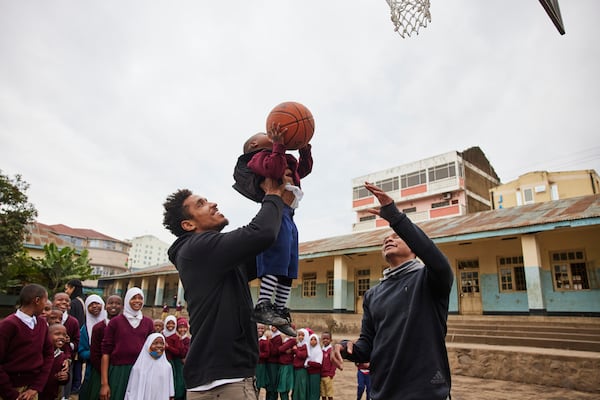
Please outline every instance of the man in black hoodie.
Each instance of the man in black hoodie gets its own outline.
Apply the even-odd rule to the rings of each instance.
[[[451,378],[445,340],[450,291],[453,283],[453,273],[447,259],[430,238],[403,213],[398,210],[393,200],[385,191],[369,183],[364,185],[381,203],[380,210],[372,209],[368,211],[387,220],[394,231],[383,240],[382,253],[390,267],[384,271],[382,281],[365,293],[363,305],[364,310],[360,336],[356,342],[343,341],[335,346],[332,352],[332,359],[339,369],[343,367],[342,357],[355,362],[370,362],[371,388],[370,398],[377,400],[399,399],[422,400],[449,400],[451,385]]]
[[[229,222],[219,211],[216,204],[186,189],[180,190],[170,195],[164,205],[165,210],[163,225],[178,237],[168,251],[169,258],[176,267],[183,285],[190,319],[191,342],[184,369],[188,400],[222,398],[236,400],[257,399],[257,394],[254,384],[255,369],[258,359],[258,341],[256,324],[250,319],[254,308],[248,282],[256,278],[256,255],[268,248],[276,239],[280,226],[284,204],[281,197],[285,190],[285,183],[281,184],[271,179],[265,179],[263,186],[265,194],[260,210],[248,225],[226,233],[220,233]],[[292,179],[288,176],[283,180],[288,182]]]

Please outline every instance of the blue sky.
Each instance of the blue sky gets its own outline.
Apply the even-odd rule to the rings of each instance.
[[[480,145],[504,183],[532,170],[600,169],[600,89],[599,2],[595,0],[559,0],[567,35],[560,36],[537,0],[507,0],[500,2],[431,0],[432,21],[419,35],[404,39],[394,32],[386,1],[256,1],[250,2],[40,1],[0,1],[0,168],[4,174],[20,174],[31,186],[27,194],[39,212],[39,222],[93,229],[122,240],[149,233],[169,242],[174,239],[162,226],[162,202],[173,190],[186,187],[217,202],[233,228],[248,223],[258,207],[231,189],[233,167],[247,137],[263,129],[268,111],[279,102],[293,100],[306,104],[315,116],[316,129],[313,141],[314,170],[303,182],[305,196],[296,215],[301,241],[350,233],[354,217],[351,208],[352,178],[446,152]]]

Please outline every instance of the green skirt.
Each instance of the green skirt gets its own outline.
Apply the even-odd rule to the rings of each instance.
[[[315,373],[317,374],[308,374],[308,400],[320,400],[320,384],[321,378],[320,373]]]
[[[294,388],[294,369],[292,364],[286,365],[279,365],[277,392],[282,393],[286,393],[290,391]]]
[[[266,387],[267,391],[270,392],[277,392],[278,380],[278,373],[280,365],[277,363],[267,363],[266,366],[267,372],[269,376],[269,383]]]
[[[86,370],[85,379],[81,386],[80,391],[78,397],[79,400],[99,400],[99,393],[101,386],[101,380],[100,373],[88,363],[86,366]]]
[[[294,369],[294,387],[292,395],[292,400],[308,400],[308,371],[304,368]]]
[[[183,364],[181,358],[176,358],[169,361],[172,367],[174,380],[174,384],[175,388],[174,395],[175,400],[184,400],[186,397],[186,389],[183,374]]]
[[[129,378],[133,365],[110,365],[109,368],[109,376],[110,396],[110,400],[124,400],[125,395],[128,384]]]
[[[267,368],[267,364],[263,363],[259,363],[258,365],[257,363],[256,374],[256,386],[258,389],[262,388],[266,388],[270,386],[269,374],[268,373]]]

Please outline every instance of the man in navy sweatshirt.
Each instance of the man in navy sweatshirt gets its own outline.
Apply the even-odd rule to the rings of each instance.
[[[268,178],[262,183],[265,194],[260,210],[248,225],[225,233],[221,232],[229,221],[218,211],[217,204],[184,189],[170,195],[164,205],[165,210],[163,225],[178,237],[168,251],[169,258],[177,268],[184,288],[184,294],[190,318],[191,343],[184,367],[184,379],[186,384],[188,400],[219,397],[234,400],[257,399],[257,394],[254,384],[255,371],[258,360],[258,341],[256,323],[250,319],[254,308],[248,282],[256,278],[256,255],[268,248],[275,240],[280,227],[284,204],[281,197],[285,190],[285,185]]]
[[[365,187],[378,199],[381,205],[380,211],[373,209],[368,211],[387,220],[394,232],[384,239],[382,253],[389,266],[385,271],[380,283],[365,293],[363,304],[364,311],[359,339],[354,343],[345,341],[335,346],[332,356],[334,363],[341,369],[344,358],[356,362],[370,362],[372,400],[391,399],[416,400],[449,400],[451,384],[450,370],[445,342],[449,297],[453,281],[453,273],[448,261],[431,239],[404,214],[398,210],[393,200],[385,191],[370,183],[365,183]]]

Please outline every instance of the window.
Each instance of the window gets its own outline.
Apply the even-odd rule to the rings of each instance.
[[[530,188],[523,190],[524,204],[530,204],[534,202],[533,194],[533,190]]]
[[[367,215],[369,216],[364,216],[359,218],[359,221],[362,222],[372,220],[373,220],[377,217],[374,215]]]
[[[328,297],[332,297],[334,294],[334,272],[332,271],[327,271],[327,295]]]
[[[456,176],[456,166],[454,161],[450,163],[444,164],[429,168],[428,167],[429,181],[431,182],[448,178]]]
[[[370,271],[369,269],[366,269],[362,270],[358,270],[357,273],[357,295],[359,296],[363,296],[366,291],[370,288]]]
[[[551,253],[552,268],[555,286],[556,289],[561,290],[579,290],[590,289],[589,281],[587,273],[584,251],[565,251],[561,252]]]
[[[523,256],[514,256],[512,257],[500,257],[498,260],[498,268],[500,283],[500,289],[502,292],[519,291],[527,291],[526,285],[525,272],[523,264]]]
[[[384,191],[388,192],[396,190],[399,190],[399,177],[394,177],[374,182],[375,185],[380,187]],[[372,196],[372,194],[362,185],[353,188],[353,200],[356,200]]]
[[[445,207],[450,205],[449,201],[444,201],[440,202],[432,203],[431,206],[432,209],[438,208]]]
[[[426,183],[426,170],[420,170],[407,174],[401,175],[401,187],[404,188],[415,186]]]
[[[416,211],[416,207],[412,207],[408,208],[402,209],[402,212],[406,214],[409,213],[417,212]]]
[[[316,297],[316,273],[305,273],[302,277],[303,297]]]

